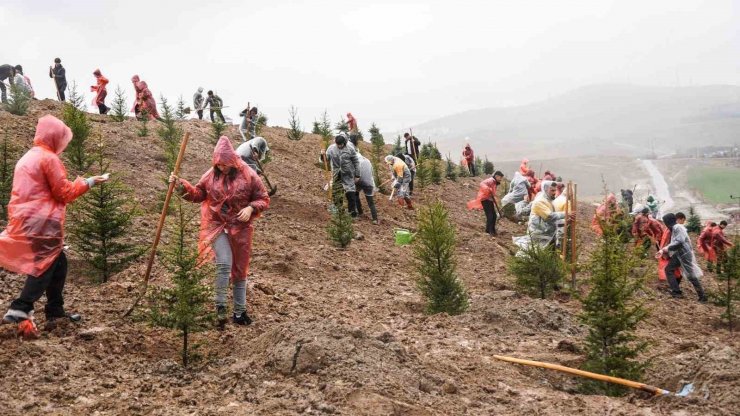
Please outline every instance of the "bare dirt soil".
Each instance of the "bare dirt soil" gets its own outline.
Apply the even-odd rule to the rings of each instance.
[[[617,399],[576,393],[577,381],[569,376],[497,361],[491,355],[502,354],[575,366],[583,361],[582,344],[587,330],[578,321],[580,302],[564,294],[547,301],[518,295],[504,264],[512,248],[511,236],[522,234],[525,226],[502,220],[499,239],[485,236],[483,213],[466,211],[464,201],[474,198],[480,178],[447,182],[418,192],[417,207],[437,197],[445,203],[458,230],[457,269],[471,296],[470,311],[458,316],[423,314],[424,304],[416,288],[411,248],[393,245],[393,227],[414,227],[416,215],[378,196],[381,224],[374,227],[366,216],[355,224],[362,237],[343,251],[331,246],[324,231],[329,218],[323,172],[314,166],[321,140],[312,134],[297,142],[288,141],[285,128],[267,128],[264,133],[274,154],[266,170],[279,189],[263,219],[258,220],[248,293],[249,312],[256,322],[245,328],[228,325],[225,331],[211,330],[194,335],[200,360],[188,370],[178,365],[180,342],[175,332],[152,327],[136,319],[119,319],[138,291],[145,265],[143,260],[103,284],[92,283],[73,248],[66,292],[67,309],[84,315],[81,324],[63,323],[31,342],[17,341],[12,325],[0,325],[0,413],[6,415],[49,414],[61,415],[286,414],[407,415],[465,414],[476,415],[595,415],[732,415],[740,408],[740,343],[717,323],[721,308],[696,302],[689,287],[686,300],[672,300],[651,277],[643,296],[652,313],[637,332],[653,345],[643,358],[654,360],[644,381],[674,391],[690,380],[697,390],[687,398],[646,396],[638,391]],[[93,114],[94,129],[115,145],[112,172],[121,175],[145,210],[136,238],[148,244],[158,216],[157,202],[164,191],[165,166],[160,138],[135,136],[136,121],[117,123]],[[186,156],[183,177],[196,180],[209,166],[213,144],[208,122],[188,121],[180,124],[194,135]],[[0,127],[21,145],[30,147],[37,118],[46,113],[59,114],[57,102],[34,102],[30,115],[23,118],[0,112]],[[0,271],[0,303],[4,308],[19,292],[25,278]],[[581,286],[587,277],[587,254],[596,238],[586,230],[592,209],[584,205],[579,231],[583,243]],[[153,284],[167,281],[163,271],[155,266]],[[716,286],[712,273],[703,280],[710,289]]]

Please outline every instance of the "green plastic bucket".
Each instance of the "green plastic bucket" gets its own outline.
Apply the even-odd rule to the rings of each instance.
[[[394,229],[395,243],[400,246],[406,245],[410,244],[413,240],[414,236],[409,230],[403,229]]]

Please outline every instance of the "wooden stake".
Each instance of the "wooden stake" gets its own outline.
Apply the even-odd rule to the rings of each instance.
[[[173,181],[169,186],[163,206],[156,232],[154,242],[153,242],[144,277],[143,288],[142,293],[138,296],[133,304],[125,313],[123,317],[130,315],[146,293],[154,260],[156,255],[156,249],[159,243],[167,214],[172,194],[176,185],[177,181]],[[174,170],[174,175],[178,176],[181,164],[190,135],[190,133],[186,132],[181,143]]]
[[[569,208],[569,204],[571,196],[571,184],[570,181],[567,185],[565,192],[566,192],[565,217],[563,233],[563,238],[561,242],[561,257],[565,263],[567,261],[566,257],[567,253],[568,241],[568,233],[569,229],[568,224]]]
[[[577,254],[577,226],[577,184],[572,184],[572,190],[573,194],[572,197],[574,220],[571,229],[571,271],[572,289],[575,290],[576,288],[576,276]]]
[[[411,127],[409,130],[410,138],[412,153],[414,155],[414,159],[415,163],[418,159],[418,156],[415,145],[413,133]]]
[[[494,355],[493,357],[499,360],[514,363],[559,371],[579,376],[620,385],[648,392],[657,396],[668,395],[672,392],[646,384],[624,379],[590,372],[572,368],[560,365],[536,361],[520,359],[504,356]]]

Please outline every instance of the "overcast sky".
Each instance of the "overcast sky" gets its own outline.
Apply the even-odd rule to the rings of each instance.
[[[138,73],[158,97],[161,93],[174,101],[181,93],[190,104],[197,86],[215,90],[225,101],[227,115],[234,117],[250,101],[268,115],[271,125],[286,125],[289,105],[296,105],[306,130],[326,107],[333,121],[351,110],[365,131],[374,120],[385,133],[452,113],[487,107],[526,104],[585,85],[620,82],[654,85],[740,84],[740,0],[538,1],[279,1],[180,0],[176,1],[2,0],[0,20],[4,35],[1,63],[22,64],[40,97],[56,96],[47,69],[54,57],[61,57],[69,79],[83,86],[89,102],[94,69],[99,67],[110,80],[109,98],[118,83],[132,96],[131,76]]]

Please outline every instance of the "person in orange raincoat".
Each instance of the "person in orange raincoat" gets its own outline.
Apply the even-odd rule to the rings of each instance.
[[[139,93],[138,98],[139,104],[139,113],[146,113],[150,120],[155,120],[153,119],[161,120],[157,110],[156,106],[156,102],[152,93],[149,89],[147,83],[144,81],[140,81],[138,84]]]
[[[664,284],[668,283],[665,271],[665,268],[668,264],[670,260],[668,253],[663,253],[658,259],[658,273],[659,281]],[[671,230],[663,225],[664,232],[661,236],[659,246],[661,249],[668,246],[670,244],[672,233],[671,235]],[[676,268],[674,272],[674,276],[679,284],[682,279],[682,268]]]
[[[97,81],[97,85],[90,87],[92,92],[96,93],[93,103],[98,107],[100,114],[107,114],[110,108],[105,105],[105,99],[107,95],[107,91],[106,86],[109,82],[107,78],[102,75],[100,69],[96,69],[93,73]]]
[[[232,321],[237,325],[249,325],[252,321],[246,310],[246,290],[254,229],[253,223],[269,206],[270,200],[267,191],[257,173],[246,164],[236,153],[228,137],[222,136],[216,145],[213,156],[213,167],[204,174],[195,186],[171,173],[170,182],[178,181],[183,197],[188,201],[201,204],[201,219],[199,239],[199,248],[202,259],[215,258],[216,267],[215,300],[217,313],[220,325],[226,324],[226,305],[228,286],[231,281],[234,306]]]
[[[728,224],[727,222],[723,220],[718,225],[713,231],[712,240],[713,247],[716,254],[716,272],[721,274],[722,265],[726,265],[727,261],[726,249],[732,247],[734,244],[725,237],[724,230]]]
[[[86,192],[94,185],[105,181],[107,177],[97,176],[85,179],[79,177],[72,182],[67,180],[67,173],[59,156],[72,139],[72,131],[61,121],[49,114],[39,119],[32,147],[16,164],[10,200],[8,206],[8,224],[0,236],[0,267],[14,273],[29,275],[20,294],[11,304],[3,319],[7,322],[22,323],[27,320],[34,331],[33,317],[34,303],[46,293],[47,301],[45,312],[48,321],[65,317],[63,293],[67,272],[67,260],[63,251],[64,241],[64,227],[67,205]]]
[[[133,85],[135,90],[134,97],[134,102],[131,111],[135,114],[136,118],[139,118],[140,111],[139,106],[139,96],[141,92],[139,84],[141,78],[137,75],[133,75],[131,79]]]
[[[519,172],[523,175],[526,176],[528,171],[530,170],[529,167],[529,161],[527,158],[523,158],[519,168]]]
[[[479,190],[476,199],[468,201],[467,206],[469,210],[480,209],[484,210],[486,217],[486,233],[492,236],[496,236],[496,230],[497,212],[496,207],[500,207],[501,203],[497,196],[497,186],[500,184],[503,177],[503,173],[497,170],[490,178],[486,179],[480,183]]]
[[[599,205],[593,218],[591,227],[593,231],[600,235],[604,234],[603,233],[600,222],[610,223],[619,215],[621,211],[618,206],[616,197],[613,193],[609,193],[604,203]]]
[[[713,238],[713,234],[714,230],[717,226],[716,222],[708,221],[697,239],[697,249],[700,254],[702,254],[707,262],[707,270],[711,272],[713,269],[713,264],[716,260],[717,257],[714,249]]]

